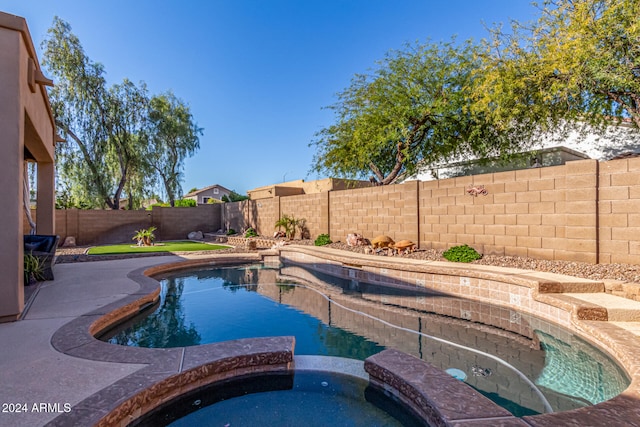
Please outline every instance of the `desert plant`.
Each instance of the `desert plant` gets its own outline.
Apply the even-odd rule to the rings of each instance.
[[[300,229],[301,235],[302,237],[306,228],[306,219],[302,218],[297,220],[294,216],[290,216],[284,213],[280,219],[275,222],[275,227],[273,228],[278,228],[282,227],[288,239],[295,239],[297,229]]]
[[[152,225],[150,228],[137,230],[132,238],[132,239],[137,241],[138,246],[151,246],[155,237],[154,231],[158,228]]]
[[[246,238],[257,237],[258,235],[258,233],[252,228],[248,228],[245,232],[244,237]]]
[[[45,260],[41,259],[34,255],[27,252],[24,256],[24,274],[25,284],[30,284],[39,281],[44,280],[44,268]]]
[[[319,235],[318,235],[314,242],[315,247],[316,246],[322,246],[330,244],[332,242],[329,235],[327,234],[321,234]]]
[[[294,219],[292,223],[293,223],[294,231],[293,236],[295,237],[296,234],[295,229],[297,228],[300,232],[300,238],[303,239],[305,238],[305,234],[306,234],[308,230],[306,226],[306,220],[305,218],[302,218],[298,219]]]
[[[289,217],[287,214],[283,214],[275,223],[275,227],[273,228],[284,228],[284,231],[287,238],[291,238],[291,236],[294,232],[294,230],[292,224],[293,217]]]
[[[229,228],[226,233],[226,235],[232,235],[236,234],[236,232],[233,228]]]
[[[452,247],[443,253],[443,257],[448,260],[454,262],[461,262],[468,263],[477,260],[483,256],[470,246],[466,245],[456,246]]]

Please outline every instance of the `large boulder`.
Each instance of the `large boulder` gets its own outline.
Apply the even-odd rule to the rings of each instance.
[[[189,240],[202,240],[204,237],[202,231],[195,231],[188,233],[188,236],[187,236]]]

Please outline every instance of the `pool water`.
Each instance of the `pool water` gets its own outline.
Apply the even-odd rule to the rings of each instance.
[[[296,336],[295,354],[337,356],[363,360],[367,357],[382,351],[385,347],[363,337],[325,322],[290,305],[281,304],[282,299],[295,294],[304,299],[317,297],[316,293],[304,288],[298,288],[288,284],[266,284],[254,285],[237,285],[252,274],[274,276],[275,270],[258,270],[249,267],[241,269],[227,268],[194,273],[189,277],[171,277],[161,281],[162,290],[160,304],[148,315],[128,323],[126,329],[111,338],[109,342],[123,345],[158,348],[189,346],[244,338],[278,336]]]
[[[168,403],[137,421],[133,426],[205,427],[210,426],[303,426],[307,427],[344,426],[380,427],[423,426],[423,422],[414,416],[412,412],[397,402],[390,399],[378,389],[368,386],[368,382],[360,378],[334,373],[307,371],[293,374],[269,374],[230,380],[197,390]]]
[[[295,354],[338,356],[362,360],[386,348],[394,348],[422,359],[441,369],[454,372],[469,385],[518,416],[567,410],[602,402],[622,392],[630,384],[627,376],[605,353],[564,329],[529,315],[475,301],[441,295],[416,287],[389,287],[338,278],[298,266],[271,268],[253,265],[177,272],[159,278],[162,288],[160,301],[156,307],[101,338],[115,344],[158,348],[195,345],[242,338],[273,336],[296,336]],[[489,313],[493,322],[487,323],[476,317],[476,313]]]

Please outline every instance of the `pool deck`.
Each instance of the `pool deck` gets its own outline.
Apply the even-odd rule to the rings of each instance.
[[[117,383],[142,372],[148,365],[141,359],[132,358],[128,363],[110,361],[105,357],[73,357],[73,344],[64,344],[69,351],[61,352],[55,338],[61,328],[74,322],[91,321],[103,307],[112,305],[139,292],[142,285],[132,279],[131,273],[157,265],[189,260],[198,261],[212,257],[208,255],[169,255],[160,257],[64,264],[55,265],[55,281],[41,283],[30,300],[22,320],[16,322],[0,324],[0,399],[3,406],[0,415],[0,426],[23,426],[64,425],[53,421],[60,415],[69,415],[84,408],[82,402]],[[562,295],[575,301],[581,301],[588,305],[603,307],[609,314],[608,321],[584,321],[585,326],[590,332],[602,330],[605,337],[620,335],[621,341],[636,348],[639,356],[629,357],[627,351],[622,361],[628,371],[630,366],[640,366],[640,330],[640,302],[600,292],[569,292]],[[609,408],[610,426],[619,422],[629,426],[640,426],[640,368],[631,372],[632,385],[616,403],[621,406]],[[591,425],[579,410],[573,414],[554,414],[533,419],[521,419],[513,424],[494,423],[493,425],[529,425],[533,426],[552,425]],[[504,269],[481,266],[482,274],[519,273],[511,269]],[[483,425],[489,420],[468,420],[455,425]],[[568,278],[564,281],[570,285],[582,279]],[[172,364],[171,351],[167,351],[167,363]],[[613,339],[610,346],[615,347],[622,344]],[[246,256],[259,261],[258,253]],[[623,419],[616,418],[619,413],[625,414]],[[543,273],[527,272],[542,277]],[[396,259],[402,264],[408,260]],[[617,356],[615,348],[609,350]]]

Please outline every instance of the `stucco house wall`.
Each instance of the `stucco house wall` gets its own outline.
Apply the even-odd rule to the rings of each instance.
[[[23,194],[25,160],[35,161],[38,165],[37,191],[38,218],[36,232],[40,234],[55,234],[54,167],[54,146],[56,139],[56,131],[45,86],[53,84],[42,73],[25,19],[20,17],[0,12],[0,99],[0,133],[2,137],[0,144],[0,181],[2,185],[0,192],[3,202],[0,206],[2,225],[0,229],[0,243],[4,249],[0,253],[0,322],[15,320],[19,317],[24,307],[23,268],[23,217],[24,213]]]
[[[326,192],[350,189],[371,187],[373,185],[368,181],[332,178],[327,178],[323,179],[306,182],[303,180],[298,180],[286,182],[260,187],[246,191],[251,200],[257,200],[275,197],[281,197],[308,194],[314,194]]]

